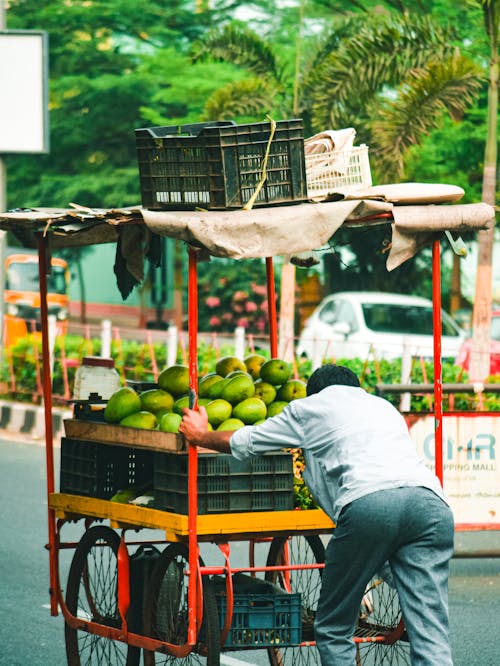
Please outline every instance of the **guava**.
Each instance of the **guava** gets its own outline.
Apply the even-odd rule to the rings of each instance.
[[[238,358],[234,356],[224,356],[217,361],[215,367],[215,372],[225,378],[229,373],[235,370],[240,370],[246,372],[246,367],[243,361]]]
[[[210,424],[215,428],[223,422],[231,417],[232,411],[232,405],[224,399],[217,399],[212,401],[205,407]]]
[[[255,392],[255,387],[252,378],[246,373],[237,375],[229,379],[223,388],[220,397],[233,405],[253,396]]]
[[[158,422],[156,417],[153,413],[143,410],[138,412],[131,414],[127,416],[120,421],[120,425],[124,426],[151,430],[157,427]]]
[[[247,370],[254,380],[258,379],[260,376],[260,370],[261,366],[265,363],[267,359],[263,356],[259,354],[251,354],[244,358],[244,363],[247,369]]]
[[[233,409],[233,417],[239,419],[246,424],[252,424],[256,421],[266,418],[267,409],[265,403],[260,398],[252,397],[239,402]]]
[[[187,393],[189,389],[189,370],[187,366],[178,364],[165,368],[160,374],[158,378],[158,384],[160,388],[170,393],[175,397],[178,397]]]
[[[174,412],[170,412],[163,415],[159,422],[159,430],[165,432],[179,433],[178,429],[183,417]]]
[[[110,397],[104,409],[104,418],[107,423],[118,423],[127,416],[141,410],[141,400],[139,395],[135,390],[130,387],[122,387],[113,393]]]
[[[144,391],[140,395],[141,405],[141,409],[157,414],[161,411],[172,411],[174,400],[173,395],[162,389],[152,389]]]
[[[260,377],[263,381],[271,384],[274,386],[280,386],[289,380],[292,373],[292,368],[291,364],[281,359],[276,358],[265,362],[260,369]]]
[[[278,389],[277,396],[277,401],[283,401],[290,402],[296,399],[302,398],[306,397],[307,393],[306,388],[306,384],[302,380],[296,379],[291,379],[286,382]]]

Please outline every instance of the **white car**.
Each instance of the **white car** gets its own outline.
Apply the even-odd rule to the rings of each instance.
[[[301,333],[296,351],[298,356],[306,356],[319,363],[322,359],[363,358],[391,359],[402,357],[405,345],[411,355],[429,359],[433,357],[433,307],[431,301],[420,297],[380,292],[340,292],[324,298],[307,321]],[[442,312],[442,358],[455,359],[466,334],[447,313]]]

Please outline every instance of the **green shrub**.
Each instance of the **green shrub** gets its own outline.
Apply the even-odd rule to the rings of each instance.
[[[39,335],[29,335],[5,352],[0,372],[1,398],[42,403],[41,388],[42,384],[41,365],[42,354],[41,341]],[[124,384],[126,379],[138,381],[154,381],[153,354],[158,373],[166,366],[166,345],[158,343],[150,344],[124,340],[112,340],[111,354]],[[88,339],[77,336],[69,335],[56,338],[55,344],[52,387],[55,402],[65,399],[65,389],[63,359],[80,361],[86,355],[100,355],[101,347],[100,339]],[[368,392],[375,392],[377,384],[399,384],[401,375],[401,360],[368,360],[357,359],[338,359],[338,363],[347,366],[360,377],[361,384]],[[477,410],[480,405],[485,411],[500,411],[500,397],[492,394],[482,395],[482,405],[476,395],[456,394],[452,398],[445,394],[443,398],[443,410],[458,411]],[[221,356],[234,354],[234,347],[230,344],[223,344],[216,348],[201,339],[198,348],[198,366],[200,376],[214,370],[216,360]],[[415,363],[410,376],[413,384],[433,383],[433,363],[427,362],[423,364]],[[460,368],[448,362],[442,362],[443,383],[468,382],[467,374]],[[420,412],[432,411],[433,394],[411,396],[411,411]],[[297,357],[295,368],[299,377],[305,380],[312,374],[311,360]],[[71,395],[76,369],[74,365],[66,364],[67,379]],[[395,405],[399,406],[400,394],[384,394],[386,398]],[[176,363],[184,362],[182,350],[178,349]],[[500,377],[493,377],[488,381],[498,383]],[[268,352],[258,349],[259,353],[269,356]],[[15,381],[12,387],[12,375]]]

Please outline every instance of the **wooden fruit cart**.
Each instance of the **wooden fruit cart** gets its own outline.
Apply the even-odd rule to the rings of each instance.
[[[201,254],[236,258],[262,257],[266,259],[271,357],[277,357],[277,327],[272,256],[313,251],[328,242],[340,226],[393,225],[393,250],[389,260],[397,265],[425,243],[433,243],[434,352],[436,447],[436,472],[442,482],[440,236],[445,229],[457,232],[485,228],[495,216],[492,208],[484,204],[444,206],[414,205],[396,207],[388,200],[355,199],[344,201],[219,212],[155,212],[138,209],[112,210],[34,210],[0,214],[0,228],[13,231],[26,245],[36,246],[39,252],[48,509],[48,538],[51,614],[64,613],[68,664],[139,664],[171,663],[219,665],[221,651],[258,649],[272,665],[320,664],[311,630],[320,586],[324,547],[320,535],[330,533],[335,526],[321,510],[285,510],[200,514],[198,510],[198,467],[203,453],[176,434],[144,432],[122,428],[121,436],[107,429],[115,426],[85,424],[79,435],[88,443],[119,450],[144,451],[160,456],[186,447],[188,460],[188,510],[181,514],[55,490],[52,406],[47,300],[47,276],[51,249],[114,241],[123,252],[124,240],[131,231],[141,239],[153,233],[186,241],[189,255],[189,364],[192,398],[196,403],[197,379],[197,263]],[[395,590],[380,576],[369,590],[356,635],[359,664],[409,664],[408,647]],[[260,610],[253,605],[237,606],[241,596],[248,601],[248,584],[267,600],[263,610],[266,626],[255,629],[252,614]],[[134,550],[158,546],[163,550],[150,567],[139,568],[139,578],[133,576]],[[231,566],[231,543],[244,540],[250,544],[248,566]],[[200,560],[199,544],[214,543],[224,563],[213,567]],[[60,580],[59,554],[68,547],[75,550],[67,582]],[[77,544],[62,539],[65,524],[76,521],[83,527],[83,536]],[[251,549],[258,540],[269,547],[265,565],[255,566]],[[155,529],[159,538],[141,538],[141,530]],[[410,219],[419,219],[416,229],[407,223],[404,207]],[[238,595],[241,583],[247,584],[246,595]],[[274,594],[269,598],[270,583]]]

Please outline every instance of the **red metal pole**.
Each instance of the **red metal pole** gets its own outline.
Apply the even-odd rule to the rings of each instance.
[[[197,573],[198,559],[197,526],[198,498],[197,488],[198,466],[197,447],[189,442],[188,447],[188,514],[189,574],[188,601],[188,642],[191,646],[196,644],[197,632]],[[196,250],[189,249],[188,278],[188,320],[190,396],[190,408],[197,409],[198,372],[197,353],[198,311],[197,260]]]
[[[53,439],[52,410],[52,381],[50,369],[50,357],[48,327],[47,282],[47,276],[50,258],[47,257],[47,242],[45,237],[39,235],[37,240],[38,248],[39,272],[40,307],[42,342],[42,367],[44,414],[45,426],[47,490],[47,499],[55,490]],[[58,576],[57,568],[56,535],[56,522],[54,510],[48,508],[49,569],[50,575],[50,585],[49,589],[50,599],[50,611],[53,616],[58,616],[57,584]]]
[[[443,486],[443,415],[442,392],[442,371],[441,348],[442,325],[441,308],[441,274],[440,251],[440,240],[434,240],[432,248],[432,263],[433,319],[434,351],[434,402],[435,424],[435,472]]]
[[[266,264],[267,288],[268,308],[269,330],[270,348],[271,358],[277,358],[278,352],[277,318],[276,307],[276,298],[274,272],[273,261],[272,257],[266,257]]]

